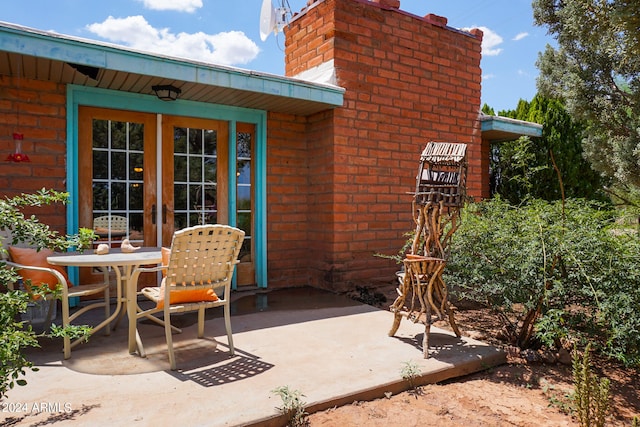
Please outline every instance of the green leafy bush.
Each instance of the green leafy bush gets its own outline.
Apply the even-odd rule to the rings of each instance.
[[[24,328],[24,323],[16,320],[18,313],[26,311],[29,298],[27,293],[19,291],[12,291],[5,293],[0,293],[0,387],[0,398],[4,396],[8,390],[16,385],[26,385],[26,380],[19,378],[25,375],[25,369],[37,370],[30,361],[26,359],[22,353],[22,348],[39,346],[37,340],[30,327]]]
[[[8,284],[17,282],[19,275],[0,260],[0,399],[4,397],[7,391],[17,385],[25,385],[26,381],[22,377],[26,374],[26,369],[37,370],[22,354],[25,348],[38,346],[37,336],[30,326],[18,320],[20,313],[26,312],[29,295],[21,290],[8,291]],[[83,229],[76,235],[62,235],[50,229],[48,225],[39,222],[35,216],[25,217],[22,209],[26,207],[37,207],[57,203],[66,203],[69,194],[44,189],[34,194],[28,194],[0,200],[0,230],[10,230],[12,238],[9,244],[25,243],[36,248],[48,248],[62,251],[74,247],[80,249],[90,246],[95,236],[92,230]],[[84,326],[75,326],[61,328],[54,325],[50,336],[88,337],[91,328]],[[37,286],[32,286],[32,290],[43,297],[45,291]],[[51,295],[55,298],[59,298],[60,292],[58,288]],[[5,251],[2,240],[0,238],[0,251]],[[52,293],[47,288],[47,293]]]
[[[600,351],[629,365],[640,365],[640,293],[640,243],[636,234],[616,233],[615,211],[605,205],[578,199],[550,202],[533,199],[515,208],[497,197],[483,202],[468,205],[462,212],[462,222],[452,241],[451,257],[445,270],[445,279],[457,297],[479,302],[493,308],[505,325],[505,334],[512,344],[525,348],[539,345],[560,346],[564,341],[585,343],[595,339]]]

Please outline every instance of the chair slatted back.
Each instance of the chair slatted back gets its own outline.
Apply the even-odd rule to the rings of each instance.
[[[230,283],[245,234],[242,230],[230,226],[219,224],[210,224],[186,228],[175,232],[173,237],[167,272],[167,284],[178,286],[195,286],[212,284],[217,287]]]
[[[127,231],[128,229],[127,218],[122,216],[114,215],[106,215],[106,216],[95,217],[93,224],[95,230],[97,228],[102,228],[107,230],[116,231]]]

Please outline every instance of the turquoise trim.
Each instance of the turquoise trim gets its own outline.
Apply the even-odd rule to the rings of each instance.
[[[67,233],[72,234],[76,233],[79,228],[78,200],[77,196],[78,192],[78,155],[77,144],[69,144],[67,141],[66,148],[66,159],[67,164],[66,179],[66,185],[67,191],[70,195],[70,200],[66,210],[67,228]],[[67,128],[66,130],[67,136],[77,134],[78,124],[78,119],[77,114],[73,115],[67,115]],[[79,268],[70,266],[67,270],[69,278],[72,283],[79,283]],[[73,106],[71,101],[71,97],[67,96],[66,103],[66,111],[72,111]],[[78,305],[80,301],[79,297],[70,298],[70,306],[74,307]],[[74,168],[70,165],[76,165]]]
[[[255,210],[254,214],[255,218],[255,246],[256,254],[261,254],[255,258],[256,279],[258,287],[267,288],[267,237],[266,233],[267,227],[267,193],[266,180],[267,150],[267,118],[265,113],[261,118],[261,120],[256,126],[256,136],[257,140],[255,158],[256,159],[255,170],[256,175],[254,192],[255,200],[254,199]]]
[[[227,180],[229,184],[228,187],[228,208],[229,216],[228,221],[231,226],[237,226],[237,193],[236,162],[236,148],[237,144],[236,135],[236,122],[232,121],[229,125],[228,146],[229,146],[228,155],[228,175]],[[237,289],[237,270],[235,268],[231,288],[233,289]]]
[[[67,85],[67,189],[70,194],[70,202],[67,208],[67,233],[76,233],[78,229],[78,174],[79,167],[78,144],[78,106],[86,106],[165,114],[228,121],[230,146],[229,177],[230,183],[236,183],[236,144],[235,137],[236,122],[256,124],[257,142],[255,171],[256,175],[255,202],[256,217],[254,235],[256,242],[256,280],[258,287],[267,288],[266,273],[267,258],[266,244],[266,111],[179,100],[171,102],[164,102],[151,95],[145,95],[72,85]],[[236,225],[236,196],[235,185],[229,185],[229,199],[230,225]]]
[[[516,135],[516,138],[521,135],[535,137],[542,137],[542,130],[543,126],[540,124],[507,118],[499,116],[486,116],[481,119],[481,132],[496,131],[507,132]]]
[[[167,102],[161,101],[154,95],[147,95],[74,85],[67,85],[67,92],[68,98],[72,97],[72,100],[67,99],[67,105],[71,105],[74,109],[70,111],[77,115],[77,109],[78,105],[125,110],[130,110],[158,114],[158,113],[172,115],[230,121],[238,121],[252,123],[259,123],[266,112],[259,110],[182,100]]]
[[[236,227],[237,223],[237,179],[236,175],[237,163],[237,157],[236,122],[232,121],[229,125],[229,135],[228,166],[228,199],[229,225]]]

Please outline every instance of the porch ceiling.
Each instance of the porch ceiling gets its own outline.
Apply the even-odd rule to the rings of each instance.
[[[141,52],[113,45],[56,34],[0,22],[0,75],[6,75],[129,92],[153,96],[152,85],[171,84],[181,89],[180,99],[299,115],[308,115],[343,105],[344,88],[280,76]]]

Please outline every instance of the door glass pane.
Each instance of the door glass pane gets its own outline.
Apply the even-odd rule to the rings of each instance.
[[[126,168],[126,156],[125,152],[111,151],[111,157],[110,168],[112,180],[119,180],[117,181],[125,180],[127,171]]]
[[[255,134],[248,132],[238,132],[236,136],[237,144],[237,159],[236,163],[237,175],[236,186],[237,208],[236,217],[237,223],[237,227],[245,231],[245,239],[239,255],[239,259],[244,262],[252,260],[251,246],[252,236],[252,172],[252,139]]]
[[[174,226],[176,230],[186,227],[202,224],[217,222],[217,130],[174,127],[174,198]]]
[[[174,182],[187,182],[187,156],[174,156]]]
[[[108,152],[104,151],[99,151],[93,150],[93,177],[100,179],[106,179],[108,176]]]
[[[212,130],[205,130],[204,135],[204,154],[211,156],[217,156],[217,132]]]
[[[203,154],[203,130],[197,129],[189,129],[188,135],[189,137],[189,154]]]
[[[216,182],[217,172],[216,157],[212,157],[205,159],[204,170],[204,176],[205,182]]]
[[[186,191],[187,186],[183,184],[174,184],[174,205],[175,209],[183,211],[187,209],[188,204],[187,199],[187,189]]]
[[[203,175],[203,162],[201,156],[190,156],[189,161],[189,182],[202,182]]]
[[[139,211],[143,211],[143,202],[144,198],[143,197],[142,190],[143,186],[138,183],[130,183],[129,190],[129,201],[130,199],[129,209]]]
[[[121,211],[126,209],[126,204],[128,199],[127,194],[127,188],[126,183],[120,182],[112,181],[111,186],[111,206],[113,210]]]
[[[142,151],[144,146],[144,125],[136,123],[129,123],[130,130],[129,133],[129,150]]]
[[[144,133],[144,125],[140,123],[94,119],[92,123],[92,132],[93,208],[94,228],[100,237],[100,241],[118,245],[120,240],[126,237],[136,243],[142,241],[144,210],[144,185],[143,181],[144,161],[143,149]]]
[[[185,228],[188,226],[187,215],[186,213],[175,213],[174,216],[174,227],[177,231],[178,230]]]
[[[109,187],[108,183],[102,182],[97,182],[96,183],[94,179],[93,190],[93,207],[94,211],[104,211],[108,210],[109,202]]]
[[[174,130],[174,153],[187,153],[187,143],[186,145],[187,137],[187,129],[183,128],[175,127]]]

